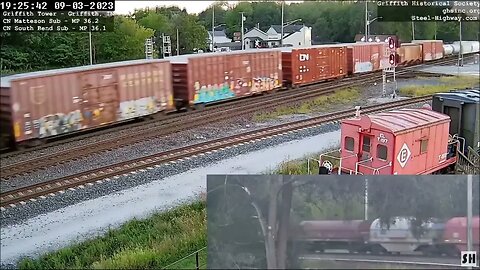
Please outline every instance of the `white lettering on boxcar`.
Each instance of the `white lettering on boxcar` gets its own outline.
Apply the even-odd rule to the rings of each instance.
[[[308,61],[310,57],[309,58],[309,54],[299,54],[299,60],[302,61]]]

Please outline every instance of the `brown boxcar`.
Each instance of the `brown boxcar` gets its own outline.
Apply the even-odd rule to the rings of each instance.
[[[269,49],[267,50],[248,50],[236,52],[222,53],[212,53],[196,54],[177,56],[167,58],[172,64],[173,85],[175,102],[177,109],[194,105],[201,105],[228,99],[250,95],[280,88],[282,85],[282,77],[281,52],[277,49]]]
[[[422,63],[423,61],[422,45],[421,44],[409,43],[402,43],[400,47],[400,48],[397,49],[398,59],[397,64],[400,66],[406,66],[418,64]]]
[[[16,143],[35,139],[46,138],[62,134],[89,129],[117,122],[153,114],[173,108],[173,94],[171,82],[171,67],[169,62],[164,60],[136,60],[37,72],[14,75],[1,78],[1,93],[2,97],[0,115],[6,131],[10,131]]]
[[[415,40],[411,42],[417,44],[422,44],[423,61],[429,61],[443,58],[444,54],[443,41],[441,40]]]
[[[312,84],[326,80],[342,77],[348,75],[347,58],[347,47],[344,45],[319,45],[306,48],[282,48],[282,55],[283,77],[285,85],[290,86],[298,86]]]
[[[348,73],[351,74],[369,72],[380,70],[384,68],[389,66],[388,58],[389,54],[388,44],[383,42],[379,43],[370,43],[359,42],[355,43],[344,44],[347,46],[347,55]]]

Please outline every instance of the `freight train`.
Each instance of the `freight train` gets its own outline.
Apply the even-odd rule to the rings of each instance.
[[[170,57],[160,60],[137,60],[44,71],[1,77],[0,102],[0,140],[7,141],[15,147],[36,145],[52,138],[76,132],[89,130],[177,109],[202,107],[206,104],[284,89],[295,88],[328,80],[339,79],[359,73],[372,72],[388,67],[390,51],[386,43],[357,43],[322,45],[301,48],[262,49],[241,51],[195,54]],[[443,41],[420,41],[412,44],[397,46],[397,65],[402,66],[420,63],[445,57]],[[473,42],[463,50],[467,54],[478,50],[478,42]],[[456,46],[449,50],[454,53]]]
[[[427,103],[423,108],[401,109],[367,115],[360,115],[360,109],[355,117],[341,121],[341,130],[340,149],[321,154],[319,160],[320,165],[319,174],[326,174],[395,175],[413,175],[447,173],[454,172],[456,165],[468,165],[470,174],[478,174],[478,167],[480,152],[480,129],[478,121],[480,117],[480,90],[473,89],[434,94],[431,108]],[[466,162],[471,164],[462,164]]]
[[[393,253],[400,254],[408,254],[414,252],[420,252],[426,255],[443,255],[458,256],[461,251],[467,250],[467,217],[453,217],[444,222],[435,219],[421,224],[422,230],[416,230],[423,233],[415,236],[412,232],[412,217],[394,217],[391,225],[381,224],[380,219],[370,220],[310,220],[300,222],[292,231],[291,239],[300,249],[311,252],[333,250],[347,250],[351,252],[365,252],[389,254]],[[473,248],[479,253],[479,216],[474,216],[472,220]]]

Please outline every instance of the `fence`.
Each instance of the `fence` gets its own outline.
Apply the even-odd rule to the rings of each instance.
[[[198,269],[196,270],[202,269],[206,269],[206,247],[204,247],[200,249],[176,261],[175,262],[164,267],[161,268],[163,269]]]

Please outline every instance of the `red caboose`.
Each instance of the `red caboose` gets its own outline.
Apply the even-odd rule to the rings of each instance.
[[[369,175],[376,174],[387,175],[394,174],[413,175],[434,173],[447,168],[456,163],[455,148],[459,142],[452,140],[449,134],[449,126],[450,120],[449,116],[424,108],[420,109],[402,109],[370,115],[364,115],[342,121],[341,128],[341,146],[339,157],[333,157],[338,160],[337,169],[344,173]],[[327,158],[332,156],[325,154],[320,157],[322,165],[332,169],[332,165]]]

